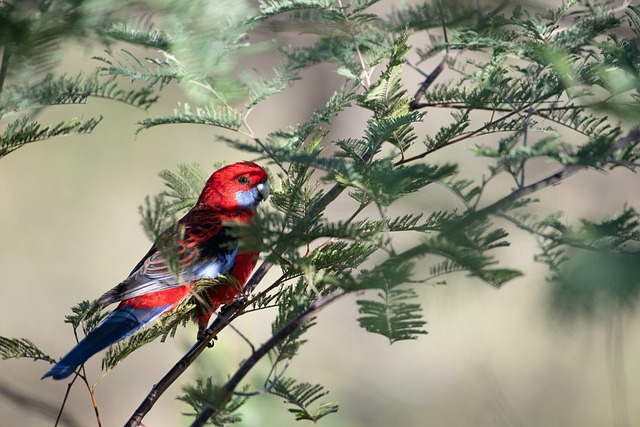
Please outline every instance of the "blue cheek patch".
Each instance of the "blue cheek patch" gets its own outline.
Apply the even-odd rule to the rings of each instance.
[[[247,209],[256,208],[261,198],[257,189],[258,188],[254,188],[244,191],[240,191],[236,192],[235,197],[238,204],[241,208]]]

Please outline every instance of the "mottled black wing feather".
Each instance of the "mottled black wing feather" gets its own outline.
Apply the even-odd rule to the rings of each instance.
[[[226,274],[233,264],[238,246],[238,240],[232,237],[229,228],[223,226],[219,218],[218,212],[211,210],[192,210],[180,221],[184,226],[184,237],[178,244],[177,250],[179,277],[172,272],[161,251],[154,244],[125,280],[104,294],[95,301],[93,308],[101,307],[116,302],[125,300],[149,293],[178,287],[190,282],[206,278],[215,278],[219,274]],[[164,241],[171,241],[170,237]]]

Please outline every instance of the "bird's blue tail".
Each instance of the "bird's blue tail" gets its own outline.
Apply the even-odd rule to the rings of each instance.
[[[135,309],[127,306],[117,309],[111,313],[51,369],[41,378],[51,377],[57,380],[68,378],[79,366],[96,353],[121,340],[131,335],[144,325],[157,317],[170,307],[170,305],[144,309]]]

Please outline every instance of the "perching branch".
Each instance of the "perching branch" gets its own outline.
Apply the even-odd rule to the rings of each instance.
[[[281,343],[290,335],[303,325],[319,311],[342,296],[347,293],[342,290],[337,290],[319,299],[272,337],[254,352],[240,367],[236,372],[223,387],[224,393],[221,397],[217,407],[209,406],[203,409],[191,425],[193,427],[199,427],[205,425],[209,419],[225,407],[229,400],[233,395],[235,390],[244,378],[257,363],[257,362],[277,345]]]
[[[152,389],[126,423],[125,427],[132,427],[140,425],[144,417],[152,408],[160,396],[168,389],[171,384],[183,374],[186,370],[208,346],[209,342],[235,317],[242,311],[247,304],[245,298],[245,303],[240,302],[223,307],[212,324],[206,331],[202,338],[198,339],[192,347],[160,381],[153,386]]]

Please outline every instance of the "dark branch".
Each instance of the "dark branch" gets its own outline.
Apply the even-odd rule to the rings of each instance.
[[[8,69],[9,62],[11,55],[11,50],[9,46],[5,46],[3,50],[0,66],[0,94],[2,93],[5,80],[6,80]]]
[[[281,343],[290,335],[303,325],[320,310],[340,297],[347,293],[342,290],[337,290],[316,301],[308,308],[267,341],[252,354],[240,367],[223,388],[224,393],[218,403],[218,407],[209,406],[203,409],[194,421],[191,426],[196,427],[204,426],[211,417],[216,415],[220,410],[224,408],[234,393],[239,384],[255,365],[258,361],[276,346]]]
[[[424,104],[420,102],[428,89],[442,72],[448,62],[453,61],[459,53],[457,50],[453,52],[448,52],[438,65],[434,69],[430,74],[427,74],[425,79],[416,92],[413,100],[409,104],[409,110],[414,111],[428,106],[428,104]]]

